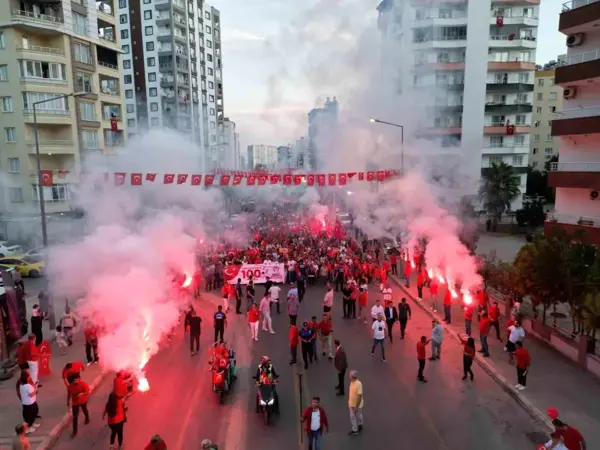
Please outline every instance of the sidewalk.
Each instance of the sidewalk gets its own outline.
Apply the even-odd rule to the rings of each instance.
[[[41,387],[38,393],[38,402],[42,419],[39,419],[40,427],[28,437],[34,450],[46,450],[50,445],[70,423],[70,414],[66,404],[66,390],[61,376],[62,370],[66,363],[76,361],[85,362],[85,353],[83,332],[78,332],[74,337],[73,345],[69,349],[68,355],[64,356],[60,355],[57,344],[52,344],[53,355],[50,362],[51,374],[40,378]],[[16,385],[20,371],[18,369],[12,379],[0,383],[0,396],[3,408],[0,414],[0,450],[9,449],[11,441],[14,435],[14,427],[18,424],[23,422],[20,402],[16,394]],[[93,391],[100,383],[103,374],[99,365],[91,365],[85,369],[81,378],[88,383]],[[51,334],[46,320],[44,327],[44,338],[50,339]]]
[[[477,362],[487,372],[534,417],[551,425],[545,413],[546,409],[551,406],[557,408],[563,421],[579,429],[589,445],[600,441],[600,384],[595,377],[577,367],[568,359],[545,344],[533,338],[526,339],[525,345],[531,353],[532,365],[528,377],[528,385],[526,391],[519,391],[514,388],[516,381],[516,366],[508,364],[508,356],[503,349],[504,345],[496,339],[495,330],[492,329],[488,338],[491,357],[487,358],[477,355]],[[461,306],[457,303],[452,304],[452,325],[446,325],[442,320],[444,312],[433,313],[430,309],[430,289],[424,288],[423,294],[425,298],[423,302],[417,299],[416,276],[412,276],[410,289],[405,288],[403,280],[391,275],[392,283],[408,294],[414,306],[424,309],[433,317],[440,319],[446,331],[446,339],[452,336],[457,339],[460,334],[465,334],[464,315]],[[472,334],[479,348],[478,321],[474,319]],[[445,292],[444,287],[440,286],[437,303],[441,307]],[[501,316],[501,337],[505,339],[505,318]]]

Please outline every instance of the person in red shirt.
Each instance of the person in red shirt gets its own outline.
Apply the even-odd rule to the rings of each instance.
[[[70,383],[69,379],[75,375],[80,376],[80,374],[85,368],[84,362],[68,362],[63,369],[62,374],[63,381],[67,389]]]
[[[299,331],[296,325],[290,325],[289,336],[289,342],[291,357],[290,365],[297,365],[297,349],[299,342]]]
[[[308,439],[308,448],[312,450],[313,444],[317,450],[320,450],[323,433],[329,431],[328,419],[325,410],[319,406],[320,401],[320,397],[313,397],[310,407],[307,407],[303,412],[301,422],[304,423],[304,429]],[[314,423],[313,418],[318,419],[318,425]]]
[[[322,356],[328,355],[328,357],[331,361],[333,359],[332,338],[332,323],[329,314],[325,313],[322,320],[319,322],[318,327],[319,336],[322,344]]]
[[[391,271],[392,275],[398,275],[398,266],[397,268],[398,256],[394,253],[393,253],[390,258],[391,262]]]
[[[523,390],[526,388],[527,380],[527,375],[531,362],[531,358],[529,353],[527,349],[523,347],[523,343],[520,341],[516,343],[515,356],[518,384],[514,387],[519,390]]]
[[[98,354],[98,329],[93,324],[93,323],[88,321],[84,330],[85,340],[85,349],[87,361],[88,366],[99,361]]]
[[[500,317],[500,311],[499,306],[497,301],[494,301],[488,310],[488,314],[491,324],[491,326],[495,328],[496,332],[497,339],[502,342],[500,331],[499,319]]]
[[[116,375],[113,386],[113,392],[117,397],[122,398],[127,397],[130,393],[129,385],[127,381],[128,377],[126,371],[119,371]]]
[[[423,288],[425,284],[426,279],[424,273],[424,269],[418,272],[417,281],[417,288],[418,296],[421,300],[423,297]]]
[[[408,289],[410,286],[410,279],[412,268],[411,270],[411,265],[409,261],[405,261],[404,264],[404,269],[405,285]]]
[[[437,280],[433,277],[429,286],[431,297],[431,307],[432,311],[437,312],[437,302],[438,288],[439,286]]]
[[[447,287],[446,293],[443,300],[444,312],[444,320],[447,324],[451,324],[451,316],[452,296],[450,286]]]
[[[473,338],[469,337],[464,345],[463,352],[463,375],[462,380],[467,380],[467,374],[471,375],[470,376],[470,380],[473,381],[474,375],[472,370],[472,366],[475,355],[475,342]]]
[[[563,440],[565,446],[569,450],[587,450],[587,445],[585,440],[581,433],[575,428],[570,426],[558,419],[554,419],[552,422],[556,429],[556,431]]]
[[[467,304],[469,305],[465,305],[464,310],[465,328],[465,332],[469,337],[471,336],[472,328],[472,322],[474,311],[474,306],[471,304]]]
[[[107,403],[106,403],[103,415],[103,419],[108,416],[108,425],[111,431],[110,442],[111,449],[112,449],[116,439],[118,442],[119,449],[122,449],[123,443],[123,429],[126,419],[124,402],[123,398],[117,397],[114,393],[110,393]]]
[[[82,410],[85,418],[85,424],[89,424],[89,415],[87,406],[90,390],[89,385],[80,379],[79,375],[75,375],[70,379],[70,383],[68,387],[68,392],[67,407],[72,407],[72,424],[73,426],[72,437],[76,436],[78,432],[78,421],[80,408]]]
[[[167,450],[167,447],[165,441],[158,435],[153,435],[149,443],[144,447],[144,450]]]
[[[416,346],[417,352],[418,366],[419,366],[418,370],[417,379],[425,384],[428,381],[424,377],[423,372],[425,367],[426,359],[426,346],[431,341],[425,337],[427,336],[421,336],[420,340]]]
[[[491,327],[491,324],[489,319],[487,313],[484,312],[481,317],[479,324],[479,330],[481,345],[482,347],[479,353],[483,353],[483,357],[490,357],[487,338]]]
[[[480,313],[487,310],[489,301],[489,297],[486,291],[482,289],[477,293],[478,306],[479,310]]]
[[[16,354],[18,365],[20,369],[24,370],[28,370],[29,368],[28,362],[29,358],[29,346],[27,340],[21,340],[19,343]]]
[[[313,336],[312,340],[313,346],[313,352],[315,361],[319,360],[318,359],[317,339],[318,335],[319,327],[319,323],[316,316],[312,316],[310,321],[308,325],[309,328],[313,330]]]
[[[251,308],[248,312],[247,315],[251,331],[251,339],[258,342],[258,327],[259,323],[260,313],[256,304],[253,304]]]

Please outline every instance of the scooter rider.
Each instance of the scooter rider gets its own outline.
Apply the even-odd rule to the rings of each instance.
[[[272,386],[276,409],[278,412],[279,408],[279,400],[277,392],[275,388],[275,382],[279,377],[274,368],[273,364],[268,356],[261,356],[261,363],[258,365],[256,375],[257,385],[268,384]],[[257,394],[257,402],[258,400],[258,392]]]

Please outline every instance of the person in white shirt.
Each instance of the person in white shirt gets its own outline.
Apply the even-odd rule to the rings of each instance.
[[[323,309],[324,313],[328,313],[331,311],[333,303],[334,295],[333,289],[331,285],[328,282],[327,287],[327,291],[324,297],[323,304]]]
[[[39,414],[39,408],[37,402],[37,388],[32,381],[28,370],[23,370],[20,375],[20,379],[18,383],[18,395],[22,405],[22,416],[28,428],[27,433],[28,434],[32,432],[41,425],[35,423],[36,420]]]
[[[381,291],[383,295],[384,304],[387,304],[387,302],[391,302],[393,298],[393,295],[392,290],[389,284],[390,283],[385,283]]]
[[[371,355],[374,355],[375,348],[378,344],[381,349],[381,360],[385,362],[386,361],[385,354],[384,345],[387,326],[383,318],[383,314],[378,314],[374,321],[372,325],[373,335],[373,343],[371,353]]]
[[[275,334],[272,327],[272,321],[270,311],[271,298],[266,294],[261,300],[259,305],[259,309],[263,319],[262,322],[262,331],[268,332],[271,334]]]
[[[510,333],[509,338],[506,344],[506,350],[509,354],[509,363],[512,363],[514,358],[514,353],[516,349],[516,344],[523,341],[526,334],[519,321],[516,321],[514,325],[511,325],[508,329]]]
[[[373,321],[376,321],[378,316],[383,316],[384,314],[384,309],[382,305],[381,304],[379,299],[377,299],[375,304],[372,308],[371,310],[371,314]]]
[[[276,304],[277,312],[277,314],[280,314],[280,304],[279,297],[281,289],[278,285],[274,285],[270,287],[269,291],[271,302]]]

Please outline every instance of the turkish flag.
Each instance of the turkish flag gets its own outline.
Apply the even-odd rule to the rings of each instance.
[[[346,185],[347,183],[347,177],[345,173],[340,173],[338,176],[339,181],[339,185]]]
[[[205,184],[206,186],[210,186],[213,185],[214,181],[214,179],[215,175],[211,174],[209,175],[205,175]]]
[[[358,173],[354,172],[350,172],[348,173],[347,174],[347,178],[353,179],[352,178]]]
[[[308,175],[307,176],[307,185],[310,186],[314,186],[315,178],[314,174],[310,174]]]
[[[230,266],[225,266],[223,269],[223,277],[226,282],[228,282],[236,278],[240,271],[242,267],[242,265],[228,265]]]
[[[114,182],[116,186],[119,186],[124,185],[125,181],[126,173],[124,172],[116,172],[114,175]]]
[[[385,181],[386,176],[386,172],[384,171],[377,171],[376,175],[377,179],[378,182],[382,182]]]
[[[280,179],[280,175],[276,174],[272,174],[271,176],[270,174],[270,184],[275,185],[273,184],[278,184]]]
[[[283,175],[283,184],[286,185],[291,185],[292,183],[292,176],[290,174],[287,174]]]
[[[177,177],[177,183],[178,185],[183,184],[185,184],[187,180],[188,176],[188,174],[178,174]]]
[[[317,182],[319,186],[325,186],[326,184],[326,176],[323,174],[318,174],[317,177]]]
[[[233,185],[236,186],[240,185],[242,177],[237,173],[234,176],[233,181]]]
[[[111,131],[115,132],[119,131],[118,128],[118,124],[117,120],[113,118],[113,119],[110,120]]]
[[[371,182],[375,180],[375,172],[370,171],[368,172],[367,173],[367,178],[366,176],[367,181]]]
[[[142,174],[140,173],[132,173],[130,177],[131,182],[130,180],[132,186],[138,186],[142,185]]]
[[[293,181],[294,185],[299,185],[301,184],[303,179],[303,175],[294,175]]]
[[[358,179],[359,181],[363,181],[365,177],[365,176],[364,172],[359,172],[358,175]]]
[[[328,176],[329,184],[330,186],[335,185],[336,185],[336,178],[337,178],[336,174],[329,174]]]
[[[156,177],[156,173],[147,173],[145,179],[146,177],[146,181],[154,182]]]
[[[220,178],[220,185],[223,186],[227,186],[229,185],[231,176],[229,175],[221,175]]]
[[[165,174],[164,177],[164,184],[171,184],[174,182],[175,176],[174,174]]]
[[[498,14],[496,18],[496,24],[498,27],[499,28],[503,27],[504,23],[504,19],[503,15],[499,14]]]
[[[52,170],[41,170],[40,173],[40,181],[42,186],[49,187],[53,186],[53,174]]]
[[[258,178],[258,185],[262,186],[266,184],[267,182],[267,176],[265,175],[259,175]]]
[[[250,174],[248,174],[247,179],[247,185],[250,186],[254,186],[256,183],[256,178],[254,175]]]
[[[197,174],[193,174],[191,177],[191,185],[196,186],[197,186],[201,185],[202,177],[202,175]]]

